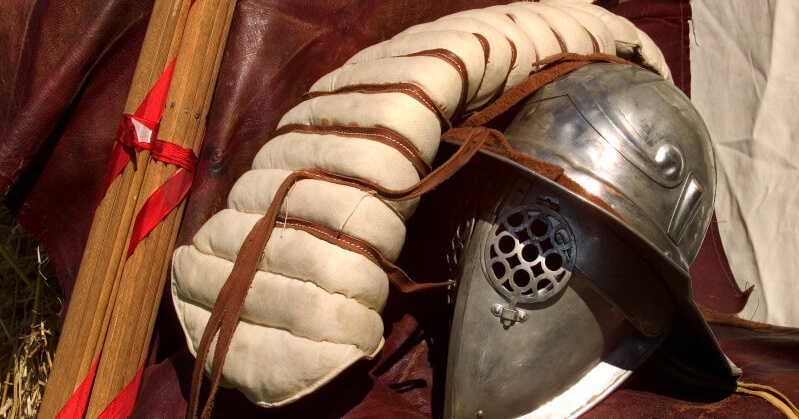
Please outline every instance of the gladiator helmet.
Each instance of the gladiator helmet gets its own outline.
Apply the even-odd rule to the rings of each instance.
[[[692,299],[688,269],[695,258],[711,218],[716,180],[713,151],[706,127],[686,96],[669,82],[644,68],[610,63],[592,63],[548,84],[524,101],[504,133],[514,151],[560,166],[577,188],[567,188],[514,161],[488,152],[480,154],[421,204],[438,222],[432,228],[446,229],[446,247],[447,273],[454,283],[451,295],[452,310],[443,409],[445,418],[541,418],[578,416],[605,397],[655,352],[684,383],[718,389],[734,388],[738,370],[726,359]]]

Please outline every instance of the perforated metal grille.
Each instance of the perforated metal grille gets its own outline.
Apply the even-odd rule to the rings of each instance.
[[[511,209],[501,214],[487,238],[485,249],[485,273],[492,285],[498,292],[512,301],[523,303],[542,302],[554,296],[566,285],[573,269],[576,251],[574,237],[567,221],[556,212],[545,206],[528,204]]]

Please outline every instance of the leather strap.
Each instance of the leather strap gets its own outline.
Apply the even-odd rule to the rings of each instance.
[[[405,55],[405,57],[424,56],[435,57],[440,59],[452,66],[458,73],[462,83],[460,100],[454,114],[460,114],[465,107],[468,99],[468,90],[469,84],[467,67],[463,61],[458,55],[451,51],[443,48],[435,49],[421,51],[416,53]]]
[[[379,266],[387,275],[389,282],[403,293],[409,293],[445,287],[451,285],[453,281],[430,283],[418,283],[412,280],[402,269],[386,258],[376,249],[366,242],[351,236],[333,230],[319,224],[291,217],[281,217],[277,226],[281,228],[290,228],[307,232],[315,237],[350,251],[363,255]]]
[[[462,127],[474,127],[486,124],[545,85],[581,67],[593,62],[611,62],[631,65],[635,64],[615,56],[604,54],[578,55],[580,54],[563,53],[555,55],[533,63],[533,67],[542,67],[538,71],[532,74],[482,110],[472,115],[461,124]]]
[[[411,83],[393,83],[389,84],[367,84],[351,85],[340,88],[333,91],[314,91],[307,93],[310,98],[345,93],[377,94],[386,93],[402,93],[416,100],[421,104],[426,107],[437,116],[443,131],[451,127],[450,122],[443,111],[430,97],[422,88],[415,84]]]
[[[752,383],[746,383],[739,381],[736,389],[736,393],[745,394],[759,397],[770,403],[782,413],[787,419],[799,419],[799,410],[790,400],[787,396],[772,387],[764,385]]]
[[[345,137],[360,138],[375,141],[393,148],[405,157],[413,166],[420,178],[428,174],[432,169],[428,163],[423,159],[420,152],[415,146],[402,136],[389,129],[381,127],[360,127],[337,125],[325,125],[317,126],[297,124],[287,124],[275,130],[274,137],[291,132],[322,135],[331,134]]]

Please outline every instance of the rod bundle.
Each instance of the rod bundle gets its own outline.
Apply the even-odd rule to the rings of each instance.
[[[128,96],[118,141],[112,154],[103,197],[96,210],[51,374],[40,411],[40,418],[69,417],[108,417],[127,416],[134,402],[141,370],[148,354],[152,332],[184,206],[184,198],[190,185],[235,4],[235,0],[156,0]]]

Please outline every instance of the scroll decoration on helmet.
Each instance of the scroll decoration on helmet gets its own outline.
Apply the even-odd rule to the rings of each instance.
[[[472,111],[489,104],[539,69],[534,63],[558,53],[615,54],[640,63],[670,79],[662,54],[650,39],[628,21],[597,6],[581,1],[518,3],[462,12],[408,29],[353,56],[346,64],[319,79],[310,89],[310,97],[283,115],[276,133],[255,156],[252,166],[235,184],[228,197],[228,208],[212,216],[195,235],[191,244],[176,249],[173,256],[172,298],[192,354],[197,354],[203,340],[210,346],[217,331],[230,342],[223,352],[211,347],[199,367],[216,376],[222,386],[238,388],[251,402],[268,407],[288,404],[318,389],[356,361],[374,357],[384,344],[381,312],[387,301],[390,277],[402,277],[393,265],[403,246],[406,231],[405,222],[415,211],[420,193],[406,192],[401,199],[389,199],[375,190],[408,191],[436,173],[429,174],[443,131]],[[239,291],[226,288],[226,281],[236,267],[242,245],[255,239],[251,233],[266,214],[271,214],[274,223],[255,259],[251,283]],[[237,292],[243,292],[247,299],[219,306]],[[205,332],[210,318],[221,328]],[[335,174],[337,183],[319,173]]]

